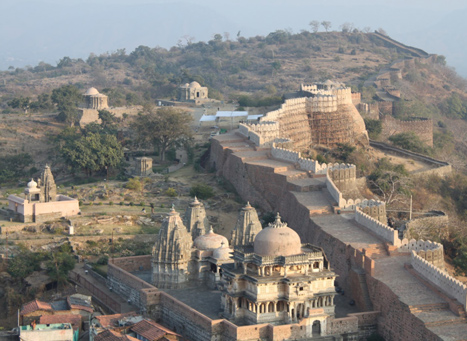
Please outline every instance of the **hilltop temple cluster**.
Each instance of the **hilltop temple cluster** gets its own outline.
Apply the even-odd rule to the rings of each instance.
[[[331,269],[322,249],[310,244],[302,244],[299,235],[283,222],[278,213],[274,222],[263,229],[255,209],[249,203],[241,209],[229,243],[225,237],[213,232],[211,227],[208,231],[206,215],[203,204],[196,199],[188,207],[183,218],[173,207],[163,223],[153,250],[152,265],[152,281],[156,287],[170,289],[204,284],[213,289],[218,289],[222,292],[221,302],[222,316],[237,323],[246,324],[270,323],[275,324],[287,324],[310,318],[313,332],[319,334],[322,326],[325,330],[327,318],[334,317],[334,298],[336,294],[334,283],[336,275]]]

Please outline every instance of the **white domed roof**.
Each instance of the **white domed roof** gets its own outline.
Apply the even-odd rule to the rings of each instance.
[[[263,256],[288,256],[300,254],[302,253],[301,246],[301,241],[299,236],[293,229],[289,228],[286,224],[281,222],[279,214],[277,214],[276,221],[258,233],[254,241],[254,253]]]
[[[92,87],[88,89],[85,94],[87,96],[94,95],[98,95],[99,93],[97,89],[93,87]]]
[[[190,83],[189,86],[191,88],[200,88],[201,86],[198,82],[194,81]]]
[[[37,184],[32,178],[30,182],[28,182],[27,187],[27,188],[32,189],[36,188],[37,186]]]
[[[226,260],[230,259],[230,256],[233,251],[233,250],[229,248],[227,244],[222,243],[221,247],[218,248],[214,250],[213,254],[213,258],[217,259],[218,260]]]
[[[223,243],[228,246],[228,242],[227,238],[221,235],[214,233],[211,226],[210,230],[207,234],[197,237],[194,241],[194,245],[197,249],[202,250],[214,250],[222,246],[222,242]]]

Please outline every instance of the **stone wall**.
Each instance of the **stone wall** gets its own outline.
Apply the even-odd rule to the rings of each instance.
[[[384,151],[387,153],[392,154],[399,156],[411,158],[420,161],[429,165],[431,167],[426,167],[421,170],[411,173],[418,176],[434,175],[443,176],[451,174],[452,170],[451,166],[448,162],[437,160],[428,156],[410,151],[399,148],[380,142],[370,140],[370,146]]]
[[[446,294],[451,296],[456,299],[459,303],[463,305],[465,310],[467,306],[467,286],[461,282],[452,277],[446,272],[419,256],[415,251],[412,251],[411,258],[411,264],[415,271],[416,271],[439,288]]]
[[[357,106],[358,105],[361,103],[361,93],[357,92],[358,93],[351,93],[351,97],[353,105]]]
[[[118,118],[122,118],[124,113],[130,116],[134,116],[138,114],[138,113],[142,111],[142,106],[129,106],[125,107],[111,107],[104,109],[114,114]],[[83,126],[92,122],[100,123],[98,115],[98,110],[94,109],[79,108],[78,110],[82,113],[79,123],[80,126]]]
[[[279,126],[279,122],[272,122],[266,121],[256,124],[247,124],[239,123],[239,132],[246,137],[256,145],[262,147],[267,146],[271,146],[274,141],[280,139]]]
[[[398,120],[388,115],[384,115],[382,118],[382,128],[381,137],[387,139],[393,135],[401,133],[412,132],[419,137],[421,141],[431,147],[433,146],[433,120],[424,118],[419,118],[415,120],[405,121]]]
[[[141,289],[151,289],[155,288],[155,287],[141,279],[122,269],[118,266],[111,263],[108,264],[107,278],[107,282],[108,286],[112,288],[112,291],[117,293],[129,300],[135,305],[142,309],[144,308],[144,302],[141,298],[140,294]]]
[[[399,252],[405,252],[410,253],[414,250],[418,256],[437,267],[444,271],[445,270],[444,253],[444,248],[440,243],[429,241],[411,239],[399,247]]]
[[[402,242],[398,236],[398,231],[386,225],[364,213],[358,208],[355,213],[355,220],[360,224],[364,226],[374,233],[376,234],[388,242],[395,246],[401,246]]]
[[[151,258],[153,257],[150,255],[143,255],[141,256],[125,257],[117,258],[113,259],[112,264],[124,270],[129,272],[144,271],[148,271],[152,269]]]

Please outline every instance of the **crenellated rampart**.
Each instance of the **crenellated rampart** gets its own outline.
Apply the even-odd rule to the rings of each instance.
[[[464,306],[464,311],[467,306],[467,286],[461,282],[452,277],[446,272],[419,256],[415,251],[412,251],[411,260],[411,264],[415,271],[416,271],[429,281],[434,284],[446,294],[455,298],[458,302]]]
[[[355,216],[355,220],[360,224],[367,228],[374,233],[393,245],[398,246],[402,245],[403,241],[400,240],[398,236],[398,231],[384,224],[368,215],[364,213],[359,209],[356,209]]]
[[[412,132],[419,137],[421,141],[425,143],[429,146],[433,146],[433,122],[431,119],[423,118],[418,118],[408,121],[404,121],[396,119],[388,115],[384,115],[382,118],[382,128],[381,137],[386,138],[386,139],[393,135],[401,133]]]
[[[444,253],[444,249],[442,244],[427,240],[429,241],[411,239],[399,247],[399,252],[405,252],[410,253],[414,250],[418,256],[437,267],[444,271],[445,270]]]

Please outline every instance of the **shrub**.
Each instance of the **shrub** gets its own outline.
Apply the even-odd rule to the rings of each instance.
[[[406,133],[402,133],[396,134],[390,137],[389,136],[389,141],[393,143],[394,145],[404,149],[420,153],[430,154],[431,149],[422,142],[419,137],[412,132],[408,132]]]
[[[110,201],[109,204],[111,206],[114,204],[113,201]]]
[[[105,256],[101,256],[97,261],[96,264],[101,265],[107,265],[109,260],[109,257],[107,255],[103,255]]]
[[[100,206],[104,204],[101,202],[99,202],[98,205],[100,205]]]
[[[120,203],[120,206],[123,206],[124,204],[124,202],[122,200]]]
[[[368,119],[364,119],[365,125],[368,132],[369,136],[371,139],[375,139],[379,136],[382,131],[382,124],[380,120]]]
[[[178,195],[177,191],[173,188],[169,187],[165,192],[165,195],[171,197],[176,197]]]
[[[190,192],[190,196],[194,197],[195,196],[201,199],[205,200],[210,198],[214,196],[214,192],[212,187],[208,185],[204,184],[196,184],[191,187]]]
[[[145,206],[145,202],[141,201],[143,202],[140,202],[140,206],[144,207]]]
[[[134,204],[132,201],[130,202],[129,203],[130,206],[134,206]]]
[[[142,189],[142,184],[139,178],[135,177],[130,179],[129,180],[125,186],[128,189],[137,191],[141,191]]]

